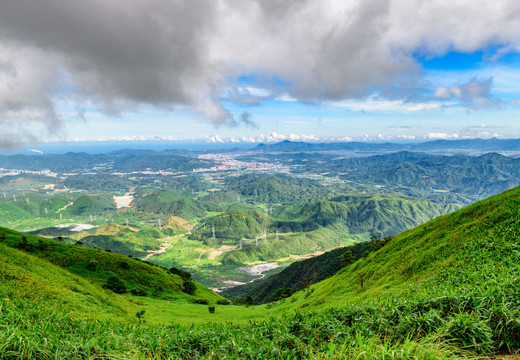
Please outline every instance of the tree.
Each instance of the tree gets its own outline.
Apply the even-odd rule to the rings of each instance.
[[[388,243],[392,238],[393,237],[389,236],[382,238],[382,234],[379,232],[373,235],[372,234],[371,240],[370,238],[373,247],[373,251],[376,251],[380,249]]]
[[[191,281],[186,281],[182,284],[181,289],[182,291],[190,295],[193,295],[197,289],[195,283]]]
[[[104,288],[108,289],[114,292],[119,294],[126,293],[126,287],[124,283],[121,279],[116,276],[111,276],[107,279],[107,283],[104,286]]]
[[[341,260],[344,266],[351,264],[354,260],[353,254],[352,251],[348,250],[342,255]]]
[[[311,284],[310,283],[308,278],[304,278],[304,279],[301,283],[300,288],[303,290],[307,289]]]
[[[135,315],[138,319],[140,325],[142,320],[142,319],[145,313],[145,309],[143,309],[141,310],[137,312],[136,313]]]
[[[292,295],[292,291],[291,288],[279,288],[274,294],[276,300],[284,299],[289,297]]]

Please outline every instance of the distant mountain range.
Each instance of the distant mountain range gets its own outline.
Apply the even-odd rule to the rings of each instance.
[[[502,139],[493,138],[489,139],[475,139],[453,140],[437,140],[420,143],[409,144],[387,143],[351,142],[317,143],[295,142],[285,140],[281,142],[273,144],[260,144],[254,148],[254,150],[268,152],[307,152],[330,151],[424,151],[473,151],[486,152],[501,151],[520,152],[520,139]]]

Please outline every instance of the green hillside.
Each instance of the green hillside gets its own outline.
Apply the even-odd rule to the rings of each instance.
[[[366,233],[374,234],[380,232],[386,235],[394,235],[425,222],[435,217],[459,209],[458,205],[442,205],[419,199],[379,195],[347,195],[335,197],[329,201],[324,200],[316,202],[276,209],[273,215],[278,221],[272,225],[282,232],[307,231],[338,224],[347,227],[351,234]]]
[[[67,208],[67,212],[75,216],[87,216],[91,214],[96,215],[103,214],[108,211],[112,211],[116,209],[114,202],[111,198],[106,198],[98,199],[91,196],[83,195],[74,200],[72,204]]]
[[[516,188],[432,221],[397,236],[380,249],[346,267],[332,277],[294,294],[289,298],[266,305],[244,308],[221,306],[215,314],[190,312],[186,306],[184,323],[220,322],[224,313],[227,321],[240,321],[248,316],[253,322],[243,325],[214,323],[197,326],[159,325],[122,324],[114,321],[95,322],[64,315],[60,310],[45,312],[41,309],[48,303],[46,289],[16,290],[16,276],[2,269],[0,323],[0,346],[11,357],[39,358],[74,357],[219,359],[223,358],[264,359],[310,358],[316,359],[441,359],[492,358],[496,355],[513,354],[520,350],[520,284],[518,280],[520,272],[520,189]],[[75,259],[65,268],[78,276],[85,265],[76,251],[97,251],[58,243],[60,254],[45,259],[54,263]],[[37,248],[32,255],[0,245],[6,257],[18,258],[40,254]],[[40,291],[41,296],[28,307],[29,298],[22,291]],[[20,235],[8,232],[7,245],[19,241]],[[110,258],[113,271],[123,278],[124,273],[114,265],[116,258]],[[20,266],[32,275],[35,269],[25,266],[21,260]],[[92,283],[100,285],[102,276],[92,277]],[[4,257],[0,263],[6,269],[10,262]],[[124,278],[131,287],[138,280]],[[36,238],[28,237],[36,248]],[[162,293],[162,297],[174,296]]]
[[[291,176],[273,175],[244,175],[234,178],[231,177],[226,179],[226,183],[229,189],[233,190],[255,202],[275,204],[293,204],[317,198],[325,194],[327,190],[314,181],[305,179],[299,179]]]
[[[206,213],[206,209],[203,203],[196,200],[183,197],[182,193],[174,190],[162,190],[160,191],[143,197],[137,200],[135,206],[136,210],[146,213],[162,214],[171,216],[172,215],[178,216],[186,219],[190,219],[194,217],[203,217]]]
[[[233,287],[222,292],[221,295],[229,299],[237,299],[251,297],[255,303],[260,304],[271,302],[276,300],[276,292],[280,289],[291,289],[282,296],[290,295],[295,292],[334,275],[348,263],[355,261],[364,256],[374,249],[374,242],[370,241],[366,241],[346,247],[338,248],[308,259],[295,262],[280,272],[276,274],[249,284]],[[350,253],[351,257],[345,257],[345,253]]]

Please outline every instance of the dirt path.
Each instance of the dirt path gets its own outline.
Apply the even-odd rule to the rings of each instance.
[[[141,259],[143,261],[147,260],[152,256],[157,255],[163,253],[165,253],[168,248],[172,246],[172,243],[166,241],[165,240],[159,250],[153,250],[149,251],[146,257]],[[193,228],[196,224],[195,222],[185,233],[180,234],[169,237],[168,239],[170,239],[184,236],[185,235],[190,234]],[[200,262],[200,259],[202,255],[202,253],[200,254],[198,262]]]
[[[155,250],[149,251],[149,253],[146,257],[141,259],[141,260],[145,261],[149,259],[151,256],[160,254],[166,252],[166,249],[172,246],[172,244],[168,242],[163,242],[163,243],[159,250]]]
[[[208,250],[203,249],[202,250],[197,260],[197,263],[194,265],[198,265],[200,262],[202,255]]]
[[[226,252],[230,251],[237,248],[237,246],[226,245],[222,245],[218,250],[210,249],[211,251],[207,259],[214,260],[219,256]]]
[[[74,202],[71,202],[62,208],[56,211],[56,213],[58,213],[65,210],[66,208],[74,204],[72,203]]]

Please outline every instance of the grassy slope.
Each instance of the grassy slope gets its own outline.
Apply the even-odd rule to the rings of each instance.
[[[5,298],[25,298],[48,309],[59,309],[80,317],[103,319],[126,320],[133,318],[135,311],[144,306],[149,314],[148,318],[153,322],[175,321],[176,317],[206,311],[208,307],[190,304],[196,299],[205,299],[214,304],[221,297],[197,283],[197,289],[193,297],[181,291],[182,280],[179,276],[171,274],[161,268],[117,254],[79,246],[64,244],[48,239],[25,235],[32,248],[26,252],[15,248],[20,242],[22,234],[8,229],[0,228],[0,233],[6,234],[6,239],[0,242],[0,277],[3,281],[0,288]],[[148,297],[138,297],[128,294],[119,295],[102,288],[108,277],[114,275],[123,280],[128,290],[139,287],[146,290]],[[89,263],[94,265],[90,270],[86,267]],[[42,251],[40,244],[45,244]]]
[[[386,295],[407,294],[410,285],[422,280],[438,276],[444,269],[464,265],[464,256],[467,256],[465,247],[501,233],[501,231],[518,231],[519,225],[516,221],[520,204],[520,188],[516,188],[464,208],[451,214],[445,215],[394,237],[392,241],[380,250],[344,269],[335,276],[316,285],[315,291],[308,299],[308,304],[312,307],[342,306],[359,300],[376,299]],[[363,289],[360,284],[360,277],[364,278]]]
[[[187,358],[303,358],[335,358],[384,359],[392,358],[411,359],[463,358],[468,350],[478,353],[494,353],[513,352],[520,349],[520,284],[517,279],[520,273],[518,258],[520,254],[520,189],[517,188],[432,221],[400,235],[380,250],[347,267],[332,278],[312,286],[308,293],[298,293],[286,301],[239,311],[232,308],[223,309],[228,319],[263,318],[296,310],[322,310],[314,313],[299,313],[265,321],[257,321],[246,327],[208,325],[188,328],[162,327],[127,328],[123,326],[98,324],[87,329],[79,328],[74,345],[52,341],[46,347],[58,346],[59,350],[92,349],[92,343],[86,343],[82,334],[105,336],[107,326],[112,328],[104,354],[114,352],[135,358],[164,358],[173,354]],[[8,305],[0,318],[0,323],[28,335],[28,330],[12,321],[13,313]],[[19,354],[21,341],[0,340]],[[188,322],[212,319],[200,311],[199,315],[184,318]],[[55,321],[53,331],[62,331],[63,322]],[[349,305],[337,309],[321,311],[339,305]],[[126,341],[119,343],[122,333]],[[193,314],[186,306],[186,315]]]

